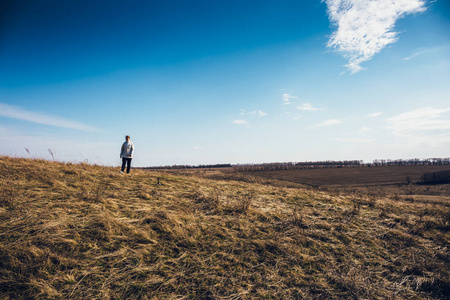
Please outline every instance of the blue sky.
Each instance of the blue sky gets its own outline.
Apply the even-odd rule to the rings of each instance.
[[[130,135],[136,148],[133,164],[139,166],[186,164],[241,163],[358,159],[369,161],[377,159],[448,157],[450,146],[450,2],[443,0],[432,1],[418,0],[308,0],[236,1],[232,0],[98,1],[8,1],[2,2],[0,12],[0,154],[51,159],[50,149],[59,161],[86,161],[107,165],[119,165],[119,150],[126,134]]]

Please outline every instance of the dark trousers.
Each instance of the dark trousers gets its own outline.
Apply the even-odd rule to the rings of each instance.
[[[125,168],[125,165],[127,165],[127,173],[130,173],[131,162],[132,158],[124,158],[123,156],[122,161],[122,166],[121,171],[123,172]]]

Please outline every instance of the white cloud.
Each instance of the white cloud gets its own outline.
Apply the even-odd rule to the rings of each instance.
[[[416,136],[424,133],[425,132],[430,133],[430,131],[443,131],[445,135],[448,135],[450,128],[450,119],[447,117],[442,119],[442,115],[450,110],[450,108],[442,108],[442,109],[430,107],[426,107],[414,110],[386,119],[388,124],[387,128],[392,130],[393,134],[397,136]]]
[[[328,126],[340,124],[343,121],[336,119],[331,119],[320,123],[314,126],[319,127]]]
[[[255,110],[247,113],[246,111],[242,109],[240,114],[243,116],[244,115],[255,115],[259,117],[263,117],[268,115],[269,114],[265,113],[261,110]]]
[[[196,150],[202,150],[203,148],[202,147],[194,146],[193,145],[193,149]]]
[[[318,108],[314,107],[309,103],[303,103],[303,104],[297,107],[297,109],[304,111],[316,111],[323,110],[323,108]]]
[[[257,114],[259,117],[263,117],[267,115],[267,113],[262,112],[264,111],[259,110]]]
[[[291,100],[292,99],[297,99],[297,97],[296,96],[292,96],[292,95],[288,93],[284,93],[282,97],[283,101],[283,105],[290,105],[292,103]]]
[[[75,121],[49,115],[41,113],[29,111],[18,107],[0,103],[0,116],[20,120],[41,124],[51,126],[91,132],[96,132],[101,131],[94,127]]]
[[[328,43],[328,47],[333,47],[345,57],[349,60],[346,66],[350,70],[352,74],[363,70],[360,64],[373,58],[373,56],[379,52],[388,45],[394,43],[398,40],[397,33],[393,30],[396,21],[400,18],[408,14],[422,12],[426,9],[424,0],[323,0],[327,4],[330,21],[338,27],[332,35]]]
[[[252,116],[264,117],[267,116],[267,113],[266,113],[261,110],[254,110],[250,112],[246,112],[246,110],[245,109],[241,109],[241,116],[249,115]]]
[[[237,120],[232,121],[233,124],[244,125],[248,123],[244,120],[240,119],[239,119]]]
[[[374,118],[372,117],[377,117],[383,114],[383,112],[374,112],[376,113],[371,113],[367,115],[369,117]]]

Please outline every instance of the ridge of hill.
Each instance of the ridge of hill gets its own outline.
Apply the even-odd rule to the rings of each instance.
[[[229,180],[215,180],[199,176],[132,169],[132,175],[119,175],[117,168],[13,158],[2,156],[0,160],[0,298],[5,299],[330,299],[347,298],[386,299],[446,299],[450,293],[450,268],[449,243],[450,214],[447,203],[419,203],[398,199],[367,197],[352,195],[332,195],[313,189],[289,188]]]

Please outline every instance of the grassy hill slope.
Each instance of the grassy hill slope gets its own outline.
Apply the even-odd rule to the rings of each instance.
[[[119,175],[118,169],[80,164],[67,164],[45,161],[0,157],[0,299],[298,299],[363,298],[378,299],[395,298],[399,299],[444,298],[450,294],[449,232],[450,218],[448,203],[421,203],[399,200],[334,196],[314,190],[286,188],[227,180],[214,180],[200,177],[135,170],[129,175]]]

